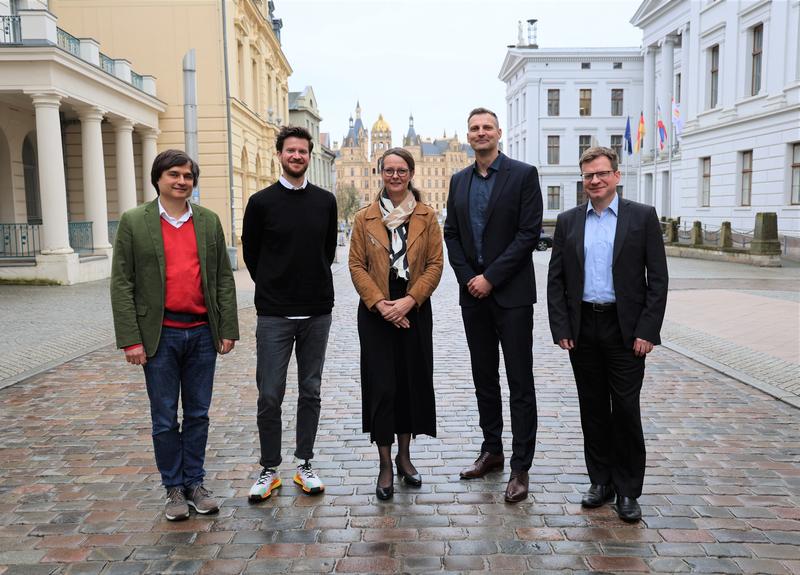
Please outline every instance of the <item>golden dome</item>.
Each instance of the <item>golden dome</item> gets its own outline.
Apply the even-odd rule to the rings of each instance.
[[[390,132],[391,130],[390,126],[383,118],[382,114],[379,114],[378,120],[373,124],[372,128],[372,132]]]

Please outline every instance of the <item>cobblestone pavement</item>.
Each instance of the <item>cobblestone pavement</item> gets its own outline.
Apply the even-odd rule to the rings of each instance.
[[[649,357],[642,404],[649,458],[642,505],[645,519],[635,527],[621,523],[610,506],[590,511],[580,509],[580,494],[587,487],[576,393],[566,355],[550,342],[543,302],[535,307],[535,370],[540,419],[529,501],[512,507],[502,500],[509,469],[472,482],[458,481],[458,471],[476,456],[481,439],[454,279],[449,269],[434,299],[435,374],[439,435],[414,442],[411,454],[425,481],[419,490],[396,483],[396,496],[390,503],[376,500],[377,451],[361,432],[355,311],[357,300],[343,265],[336,267],[337,298],[323,390],[323,407],[315,464],[328,485],[324,496],[307,497],[291,484],[296,379],[291,365],[284,415],[284,486],[266,503],[250,505],[246,494],[257,472],[254,310],[241,311],[242,341],[218,365],[207,460],[208,486],[225,501],[219,514],[171,524],[162,517],[163,495],[153,461],[147,399],[140,370],[124,364],[110,345],[0,391],[0,574],[276,573],[500,573],[676,573],[800,573],[800,428],[797,409],[662,346]],[[546,269],[537,264],[541,292]]]

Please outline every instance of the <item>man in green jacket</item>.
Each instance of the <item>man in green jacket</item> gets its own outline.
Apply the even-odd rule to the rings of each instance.
[[[220,221],[214,212],[188,202],[199,177],[199,166],[184,151],[168,150],[155,157],[150,179],[158,194],[158,199],[125,212],[121,217],[114,247],[111,280],[111,298],[117,345],[124,350],[126,362],[143,367],[151,411],[152,431],[156,463],[167,491],[166,518],[171,521],[189,518],[189,505],[201,514],[218,512],[218,503],[203,485],[205,456],[216,355],[229,353],[239,337],[235,285]],[[177,412],[180,397],[184,420],[179,425]]]

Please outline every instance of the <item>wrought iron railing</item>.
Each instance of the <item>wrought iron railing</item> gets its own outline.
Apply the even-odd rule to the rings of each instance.
[[[78,57],[80,57],[80,41],[75,37],[60,28],[57,28],[57,42],[59,47],[69,52]]]
[[[143,90],[143,78],[141,75],[131,71],[131,84],[139,90]]]
[[[82,222],[69,222],[69,240],[70,246],[76,253],[90,253],[94,252],[93,245],[92,221],[84,221]]]
[[[119,220],[108,220],[108,238],[109,242],[113,247],[115,240],[119,224]]]
[[[20,44],[22,39],[21,32],[21,21],[19,16],[5,15],[0,17],[0,44]]]
[[[40,226],[33,224],[0,224],[0,259],[7,258],[33,258],[39,250],[39,244]]]
[[[100,53],[100,66],[102,69],[110,74],[114,75],[115,71],[115,64],[113,59],[102,53]]]

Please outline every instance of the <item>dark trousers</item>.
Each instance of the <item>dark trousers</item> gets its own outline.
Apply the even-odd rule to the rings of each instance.
[[[143,366],[151,412],[152,432],[156,463],[162,478],[162,484],[168,489],[175,487],[192,487],[202,482],[205,474],[204,463],[209,424],[208,413],[212,396],[213,380],[217,353],[208,324],[186,329],[163,327],[157,351]],[[178,421],[178,403],[180,399],[183,413],[182,425]]]
[[[510,462],[511,469],[515,471],[527,471],[531,466],[534,455],[537,426],[537,412],[533,371],[533,309],[532,305],[510,308],[501,308],[491,296],[478,301],[476,305],[462,307],[462,316],[471,359],[471,365],[479,413],[479,421],[484,437],[481,451],[503,455],[502,435],[503,425],[501,397],[499,378],[499,343],[502,347],[509,387],[512,436],[512,456]]]
[[[645,358],[635,356],[631,346],[624,345],[615,309],[602,312],[592,311],[591,306],[582,305],[581,326],[577,345],[569,354],[577,385],[587,470],[592,484],[612,484],[619,495],[637,498],[641,495],[645,472],[646,454],[640,411],[640,394],[644,374]]]
[[[260,465],[267,468],[276,468],[281,462],[282,403],[285,395],[287,371],[292,351],[295,344],[298,374],[298,398],[296,424],[296,444],[295,457],[304,460],[314,458],[313,450],[319,423],[321,401],[320,396],[322,374],[332,315],[327,314],[303,319],[289,319],[278,316],[258,316],[256,333],[257,345],[257,357],[256,376],[258,390],[257,419],[261,451]]]

